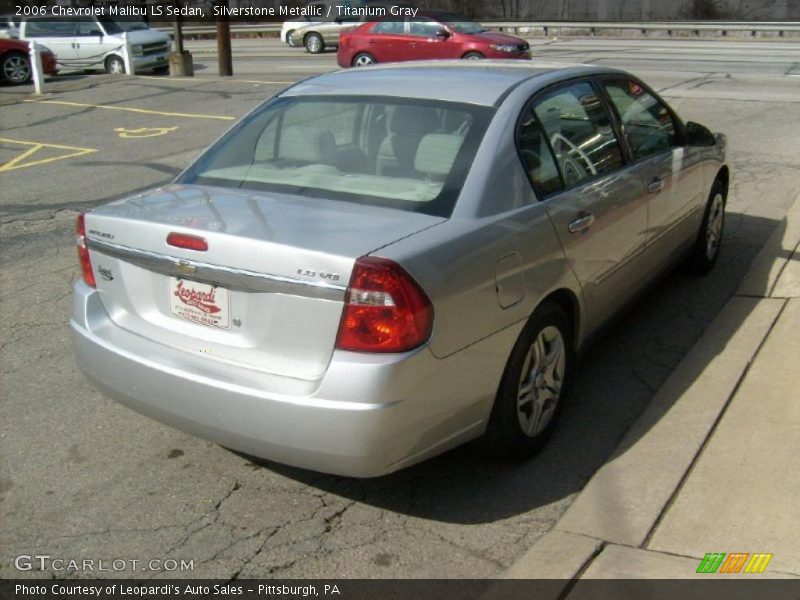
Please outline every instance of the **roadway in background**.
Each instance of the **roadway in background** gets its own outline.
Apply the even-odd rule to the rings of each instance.
[[[386,478],[362,481],[317,474],[272,464],[258,463],[135,414],[98,394],[75,369],[67,335],[72,283],[78,275],[72,231],[75,214],[110,198],[166,182],[245,112],[293,80],[336,68],[333,52],[314,57],[273,40],[235,40],[233,80],[217,79],[213,43],[189,42],[199,76],[193,79],[90,76],[58,84],[43,102],[27,102],[29,88],[0,87],[0,250],[0,327],[0,578],[36,575],[12,570],[13,556],[38,553],[67,558],[194,559],[193,577],[484,577],[498,574],[550,529],[734,291],[749,264],[800,190],[800,44],[787,42],[660,41],[577,39],[534,41],[535,61],[593,62],[630,69],[660,90],[683,117],[728,134],[733,175],[725,240],[716,271],[699,280],[674,272],[656,287],[590,351],[577,378],[575,394],[551,443],[537,458],[525,463],[494,462],[469,445]],[[123,573],[141,577],[160,576],[155,572]]]

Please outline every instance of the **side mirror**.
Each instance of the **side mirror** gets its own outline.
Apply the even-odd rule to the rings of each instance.
[[[697,123],[689,121],[686,125],[686,134],[688,146],[702,146],[704,147],[716,145],[716,139],[713,133],[707,128]]]
[[[439,38],[446,39],[450,37],[450,34],[448,30],[444,28],[443,28],[436,30],[435,36]]]
[[[336,17],[334,20],[334,23],[339,24],[343,23],[342,22],[342,19],[340,17]]]

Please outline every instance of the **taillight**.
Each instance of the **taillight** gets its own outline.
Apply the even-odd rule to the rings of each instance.
[[[76,225],[76,240],[79,263],[81,268],[83,281],[88,285],[92,287],[96,287],[96,283],[85,238],[85,217],[84,213],[80,213],[77,218]]]
[[[416,281],[399,265],[388,259],[373,257],[362,257],[356,261],[345,299],[345,305],[340,325],[336,344],[339,349],[361,352],[403,352],[414,348],[425,342],[431,334],[433,319],[433,310],[430,300]]]
[[[208,251],[208,243],[204,238],[197,236],[172,232],[167,235],[167,244],[176,247],[197,251]]]

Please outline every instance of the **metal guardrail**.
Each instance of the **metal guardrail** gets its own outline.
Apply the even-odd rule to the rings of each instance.
[[[781,37],[786,32],[800,34],[800,22],[745,22],[723,21],[645,21],[641,22],[621,21],[614,22],[558,21],[533,21],[529,22],[511,21],[481,21],[484,25],[492,29],[508,30],[519,33],[543,32],[545,36],[552,30],[589,30],[590,35],[606,30],[637,30],[643,33],[658,31],[665,31],[670,35],[674,32],[689,32],[699,36],[701,32],[720,32],[723,36],[730,32],[750,32],[752,36],[760,32],[777,32]],[[231,34],[235,36],[257,36],[267,33],[272,34],[280,31],[282,25],[276,22],[252,25],[231,25]],[[206,26],[183,26],[184,36],[188,38],[197,37],[216,36],[216,29],[214,25]],[[160,27],[156,29],[172,34],[172,27]]]

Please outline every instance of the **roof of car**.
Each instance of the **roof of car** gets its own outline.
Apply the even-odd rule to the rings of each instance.
[[[405,62],[336,71],[307,79],[285,90],[282,95],[292,96],[309,95],[365,95],[427,99],[493,106],[520,82],[536,78],[544,86],[562,79],[603,72],[619,72],[612,69],[587,65],[572,65],[568,66],[536,62],[500,60],[467,61],[463,60]]]

